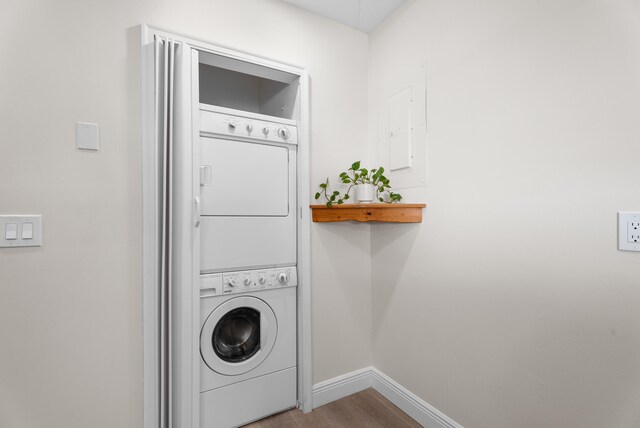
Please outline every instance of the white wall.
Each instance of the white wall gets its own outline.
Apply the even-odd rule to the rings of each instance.
[[[640,317],[640,254],[616,252],[616,210],[640,210],[640,119],[640,4],[636,1],[446,1],[410,0],[370,37],[370,93],[372,101],[377,89],[426,61],[427,69],[428,187],[402,191],[408,201],[428,202],[423,225],[372,225],[373,365],[464,426],[476,428],[603,427],[632,428],[640,425]],[[375,105],[370,103],[371,122],[377,121]],[[369,139],[375,147],[375,132]]]
[[[314,383],[372,364],[459,422],[470,427],[636,427],[640,418],[640,322],[637,315],[640,300],[638,255],[615,251],[615,211],[639,208],[640,121],[636,119],[640,94],[640,5],[631,1],[449,1],[411,0],[370,37],[274,0],[153,1],[85,1],[7,0],[0,16],[0,130],[0,213],[43,213],[45,246],[0,251],[0,427],[140,427],[142,417],[139,54],[137,25],[144,22],[175,32],[310,68],[312,92],[312,187],[358,158],[375,158],[377,136],[363,131],[377,120],[372,96],[380,85],[426,62],[428,68],[428,188],[402,191],[408,201],[429,202],[423,225],[313,224]],[[102,150],[97,153],[77,152],[73,142],[75,121],[93,121],[101,124]]]
[[[367,150],[362,133],[367,121],[367,35],[275,0],[152,1],[148,0],[81,1],[11,0],[3,2],[0,18],[0,130],[0,213],[42,213],[45,245],[41,248],[0,250],[0,426],[16,428],[37,427],[140,427],[142,423],[141,198],[139,33],[136,27],[143,22],[174,32],[309,68],[311,79],[312,187],[344,166],[341,159],[352,160]],[[349,224],[333,228],[313,225],[314,383],[370,364],[371,321],[369,307],[359,302],[370,298],[369,230]],[[98,122],[101,127],[101,149],[97,154],[75,151],[74,124],[78,121]]]

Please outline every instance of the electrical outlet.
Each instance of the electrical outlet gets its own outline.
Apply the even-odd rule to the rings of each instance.
[[[640,252],[640,212],[618,212],[618,249],[624,251],[636,251]]]
[[[636,243],[640,242],[640,222],[634,221],[627,223],[627,230],[628,242],[631,243]]]

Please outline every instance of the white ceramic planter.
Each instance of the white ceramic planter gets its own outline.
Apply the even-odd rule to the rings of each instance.
[[[375,197],[375,186],[372,184],[360,184],[355,186],[355,190],[354,197],[356,203],[370,203],[374,201]]]

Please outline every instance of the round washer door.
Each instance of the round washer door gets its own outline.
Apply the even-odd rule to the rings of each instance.
[[[277,322],[275,314],[269,305],[261,299],[250,296],[239,296],[223,303],[214,309],[205,321],[202,327],[200,339],[200,347],[202,358],[209,368],[220,374],[233,376],[246,373],[256,368],[267,358],[275,343],[277,334]]]

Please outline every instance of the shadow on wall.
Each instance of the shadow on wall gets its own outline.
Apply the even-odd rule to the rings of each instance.
[[[322,252],[315,251],[313,255],[313,264],[323,266],[323,270],[314,272],[314,278],[322,283],[331,282],[337,283],[330,288],[335,292],[339,292],[341,299],[348,303],[348,307],[360,307],[364,291],[369,295],[371,282],[370,234],[369,225],[357,224],[349,222],[338,223],[314,224],[312,231],[312,240],[316,242],[315,248],[321,248]]]
[[[338,223],[316,224],[314,229],[316,235],[330,262],[327,267],[331,269],[335,274],[341,276],[346,272],[356,272],[360,269],[354,269],[354,262],[358,262],[364,256],[367,260],[370,256],[370,244],[369,229],[368,225],[356,224],[349,222]]]
[[[391,305],[391,301],[398,285],[401,281],[405,267],[415,246],[422,224],[381,224],[371,224],[372,289],[375,289],[375,295],[378,303],[384,302],[384,305],[376,306],[376,319],[383,319],[387,310]]]

